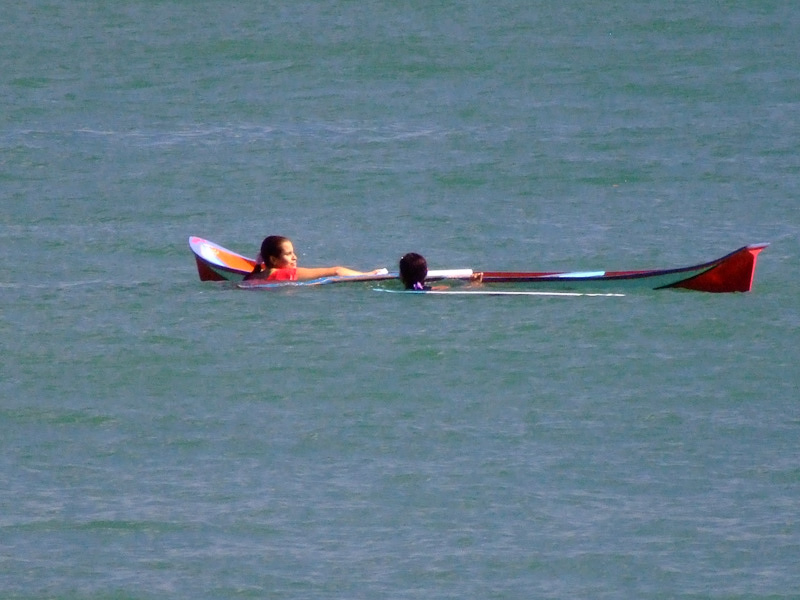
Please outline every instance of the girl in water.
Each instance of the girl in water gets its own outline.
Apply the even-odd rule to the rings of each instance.
[[[297,258],[291,240],[282,236],[268,236],[262,241],[260,254],[256,257],[256,264],[252,272],[244,277],[244,280],[293,281],[316,279],[321,277],[334,276],[370,275],[382,273],[381,269],[368,272],[361,272],[340,266],[316,268],[297,267]]]
[[[425,284],[428,272],[426,259],[422,255],[412,252],[406,254],[400,259],[399,266],[399,276],[406,290],[419,291],[438,290],[447,289],[447,286],[436,286],[432,287]],[[470,282],[477,283],[482,283],[483,273],[473,273],[470,277]]]
[[[430,286],[424,285],[428,270],[426,260],[422,255],[412,252],[404,255],[399,262],[399,276],[406,290],[413,290],[418,291],[431,290]]]

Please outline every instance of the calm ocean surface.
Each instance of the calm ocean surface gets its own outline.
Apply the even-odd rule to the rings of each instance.
[[[5,265],[0,288],[0,598],[277,598],[350,599],[799,598],[800,578],[800,10],[795,2],[563,1],[369,2],[31,1],[5,3],[0,13],[0,230]],[[425,253],[432,268],[519,269],[624,269],[683,266],[715,258],[748,243],[766,242],[750,294],[643,292],[620,298],[434,297],[376,294],[366,285],[251,293],[199,281],[187,239],[196,234],[248,255],[272,232],[292,237],[302,264],[392,268],[405,251]]]

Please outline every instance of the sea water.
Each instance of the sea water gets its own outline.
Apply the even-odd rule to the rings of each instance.
[[[797,598],[800,590],[799,234],[800,158],[800,11],[792,2],[295,2],[30,2],[4,4],[0,26],[0,235],[4,257],[0,288],[0,597],[16,598]],[[268,233],[291,236],[302,264],[392,269],[403,252],[422,252],[432,268],[579,270],[678,267],[713,259],[748,243],[772,242],[760,256],[752,293],[636,292],[623,297],[454,297],[373,293],[371,284],[254,292],[199,281],[187,239],[196,234],[250,256]]]

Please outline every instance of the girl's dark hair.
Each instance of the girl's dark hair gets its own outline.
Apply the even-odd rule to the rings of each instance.
[[[411,252],[406,254],[400,259],[399,266],[399,275],[405,289],[413,289],[416,284],[423,285],[428,272],[426,259],[421,254]]]
[[[261,259],[267,270],[271,269],[269,258],[280,256],[282,249],[283,243],[290,241],[287,237],[274,235],[263,239],[260,249]],[[244,280],[248,280],[253,278],[257,275],[262,272],[262,262],[257,262],[252,272],[245,276]]]

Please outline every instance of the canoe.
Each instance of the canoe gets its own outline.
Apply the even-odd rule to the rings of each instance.
[[[761,243],[744,246],[720,258],[695,265],[681,268],[616,271],[528,272],[483,271],[483,284],[507,284],[558,290],[606,290],[623,291],[641,289],[682,289],[718,293],[751,291],[758,256],[769,244]],[[244,276],[253,270],[255,261],[200,237],[192,236],[188,241],[195,258],[201,281],[227,281],[240,282],[239,287],[251,289],[265,289],[301,285],[305,286],[358,281],[375,281],[397,279],[397,272],[351,277],[329,277],[303,282],[241,282]],[[430,270],[428,280],[468,280],[473,273],[472,269]]]

